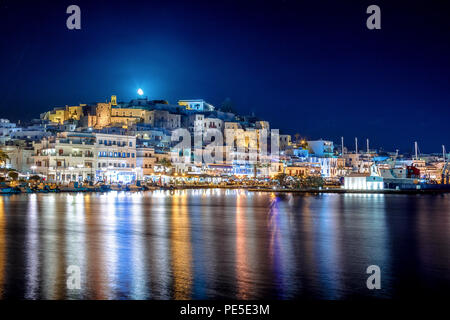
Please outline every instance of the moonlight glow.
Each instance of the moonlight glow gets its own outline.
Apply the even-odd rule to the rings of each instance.
[[[145,93],[143,91],[140,87],[137,91],[137,93],[141,96]]]

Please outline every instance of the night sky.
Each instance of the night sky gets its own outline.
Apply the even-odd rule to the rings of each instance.
[[[40,113],[57,106],[106,101],[114,93],[121,102],[136,97],[136,91],[140,86],[150,99],[165,99],[174,104],[179,99],[203,98],[218,107],[228,97],[238,112],[246,114],[253,112],[284,132],[312,139],[325,138],[339,143],[342,135],[351,149],[356,135],[361,141],[360,148],[365,148],[365,138],[369,138],[373,147],[410,152],[416,139],[422,152],[440,152],[442,143],[450,150],[450,18],[444,1],[296,1],[290,0],[252,1],[76,1],[46,1],[32,2],[0,0],[0,117],[14,120],[38,118]],[[367,30],[366,25],[366,7],[375,3],[381,7],[381,30]],[[77,3],[81,9],[81,30],[67,30],[66,25],[66,7]]]

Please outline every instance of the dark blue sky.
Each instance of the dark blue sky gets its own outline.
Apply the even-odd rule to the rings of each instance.
[[[75,1],[42,1],[36,3],[13,0],[0,0],[0,118],[30,119],[55,106],[104,101],[114,94],[121,100],[132,99],[140,86],[150,99],[165,99],[174,104],[178,99],[203,98],[218,106],[228,96],[241,113],[253,112],[288,134],[299,133],[308,138],[326,138],[339,142],[342,135],[352,147],[355,135],[362,141],[369,137],[373,146],[410,152],[416,139],[422,152],[439,152],[443,143],[450,149],[449,123],[450,119],[450,24],[445,1],[317,1],[272,0],[268,1]],[[79,4],[82,16],[81,31],[71,31],[66,28],[66,7],[71,4]],[[366,29],[366,7],[375,3],[381,7],[382,30]]]

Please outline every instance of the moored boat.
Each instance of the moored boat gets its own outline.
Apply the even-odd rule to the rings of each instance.
[[[16,194],[21,192],[21,190],[19,188],[15,187],[0,187],[0,194]]]

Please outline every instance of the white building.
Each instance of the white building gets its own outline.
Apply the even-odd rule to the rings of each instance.
[[[344,189],[349,190],[384,190],[384,179],[379,174],[377,167],[373,165],[370,170],[370,174],[368,173],[353,173],[348,176],[344,176]]]
[[[178,105],[183,106],[185,106],[187,110],[202,111],[213,111],[215,108],[211,104],[207,103],[202,99],[194,99],[192,100],[180,100],[178,101]]]
[[[344,177],[344,189],[351,190],[384,190],[384,185],[383,178],[375,176],[369,176],[368,174],[360,173],[353,173],[348,176]]]
[[[321,140],[309,141],[307,142],[312,154],[318,157],[331,156],[333,155],[334,144],[332,141],[328,141],[320,139]]]
[[[52,135],[51,134],[50,132],[46,132],[43,130],[32,130],[24,129],[26,130],[17,131],[13,133],[12,132],[11,139],[25,140],[34,141],[39,141],[43,139],[44,137],[48,137]]]
[[[33,158],[34,152],[33,148],[26,147],[21,145],[8,145],[1,148],[8,155],[9,159],[6,160],[5,167],[7,168],[16,170],[24,174],[31,173],[34,162]]]
[[[111,183],[129,183],[137,179],[136,158],[136,137],[127,135],[116,135],[99,133],[95,133],[96,143],[96,148],[95,150],[97,158],[96,169],[96,179]]]
[[[34,143],[34,166],[31,167],[33,173],[41,174],[46,176],[48,181],[52,182],[67,183],[73,181],[93,181],[95,177],[95,165],[96,161],[95,152],[95,136],[91,134],[77,133],[69,133],[65,132],[58,135],[46,138],[37,143]]]
[[[136,138],[132,136],[97,133],[64,132],[55,137],[44,138],[42,141],[34,144],[34,166],[31,168],[33,173],[45,175],[50,182],[54,182],[67,183],[73,181],[106,181],[110,183],[115,183],[122,182],[127,183],[136,180]]]
[[[6,141],[10,141],[12,138],[13,140],[12,136],[13,134],[22,130],[19,126],[18,128],[15,123],[11,123],[10,120],[6,119],[0,119],[0,144],[5,144]]]

